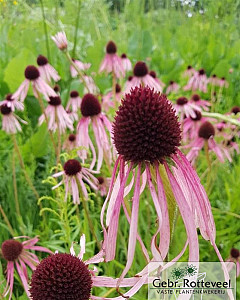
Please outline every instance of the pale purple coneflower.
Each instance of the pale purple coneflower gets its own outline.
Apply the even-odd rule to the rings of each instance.
[[[75,112],[70,109],[65,111],[67,112],[67,114],[72,121],[74,124],[74,122],[79,120],[78,112]]]
[[[109,167],[112,162],[112,147],[110,139],[107,133],[111,134],[112,127],[111,123],[105,115],[101,111],[101,106],[97,98],[92,94],[89,93],[84,95],[82,99],[81,108],[82,117],[79,122],[77,128],[77,143],[78,147],[83,147],[86,149],[79,150],[78,153],[83,162],[87,159],[87,153],[90,147],[93,156],[92,161],[90,168],[91,170],[95,165],[97,160],[97,171],[99,171],[101,167],[104,160]],[[90,123],[92,126],[98,153],[98,159],[97,157],[95,148],[90,138],[89,133],[89,127]]]
[[[223,88],[223,87],[228,88],[229,87],[229,83],[228,82],[225,78],[226,77],[223,77],[219,79],[219,86]]]
[[[102,97],[102,106],[103,110],[107,112],[108,111],[110,107],[114,107],[113,97],[115,96],[115,100],[119,103],[121,102],[122,95],[121,86],[118,84],[116,84],[115,87],[115,94],[114,96],[112,91],[108,92],[105,96]]]
[[[149,71],[147,66],[145,62],[141,61],[138,61],[135,65],[133,71],[133,75],[135,76],[130,77],[126,84],[125,91],[125,93],[129,93],[132,88],[143,86],[148,86],[156,91],[158,91],[162,92],[162,88],[159,83],[156,82],[154,78],[150,75],[149,76]]]
[[[84,88],[83,93],[90,93],[95,94],[99,93],[99,89],[95,83],[93,78],[92,77],[87,75],[83,75],[85,83],[86,83],[87,87],[85,85]],[[81,82],[82,82],[81,78],[80,81]]]
[[[0,110],[2,117],[2,130],[3,130],[8,134],[15,134],[18,132],[22,131],[19,121],[24,124],[27,124],[27,122],[23,120],[13,113],[12,108],[6,105],[8,104],[3,104],[0,106]]]
[[[70,92],[70,98],[67,104],[66,109],[66,110],[70,110],[70,108],[72,112],[78,112],[80,108],[81,104],[81,99],[79,95],[78,91],[74,90]]]
[[[55,84],[53,88],[53,90],[57,93],[55,94],[60,95],[61,88],[60,87],[58,84]]]
[[[190,65],[188,65],[186,69],[183,73],[183,76],[188,77],[192,77],[197,71]]]
[[[239,147],[237,142],[235,141],[235,137],[234,137],[232,138],[226,142],[227,141],[223,141],[222,143],[222,147],[221,148],[227,158],[229,162],[232,162],[232,156],[234,156],[235,151],[238,155],[240,152]]]
[[[169,84],[166,90],[166,94],[169,94],[173,92],[177,92],[178,91],[180,87],[179,86],[176,82],[171,80],[169,83]]]
[[[106,54],[101,64],[99,71],[100,73],[102,72],[111,73],[118,78],[121,78],[125,76],[125,71],[122,62],[121,58],[117,55],[117,48],[116,44],[112,41],[109,41],[106,47]]]
[[[232,271],[230,270],[232,269],[234,265],[233,263],[237,264],[236,265],[236,276],[238,277],[240,274],[240,251],[238,249],[234,248],[232,248],[230,252],[230,257],[226,260],[227,266],[228,271]],[[229,261],[232,264],[228,264]]]
[[[197,94],[193,94],[191,97],[191,98],[190,102],[198,106],[202,109],[208,111],[210,106],[211,106],[211,103],[209,101],[201,99],[201,97]]]
[[[150,72],[149,70],[149,75],[154,78],[155,81],[160,85],[162,89],[165,87],[165,83],[162,82],[157,76],[156,72],[152,70]]]
[[[69,134],[66,140],[64,141],[63,145],[63,149],[69,151],[70,151],[76,148],[77,147],[76,142],[76,135],[74,134]]]
[[[51,131],[55,132],[57,128],[58,128],[61,134],[65,132],[68,127],[72,132],[73,130],[73,122],[72,120],[67,113],[61,103],[61,99],[58,95],[54,97],[50,97],[49,96],[50,100],[48,103],[48,105],[45,110],[46,115],[48,118],[48,129]],[[39,125],[41,125],[45,120],[45,116],[43,113],[39,118]]]
[[[56,96],[56,92],[41,78],[38,68],[32,65],[28,65],[30,66],[27,66],[24,73],[25,77],[25,79],[14,94],[11,96],[16,100],[18,100],[22,102],[24,101],[27,95],[29,89],[30,83],[32,84],[33,92],[35,97],[39,99],[38,93],[42,94],[48,101],[50,96]]]
[[[225,157],[230,161],[232,160],[231,159],[228,154],[224,151],[222,151],[221,146],[217,144],[214,138],[215,136],[215,129],[211,122],[207,121],[201,124],[198,131],[198,135],[195,140],[185,147],[191,149],[188,153],[186,157],[192,162],[194,162],[199,153],[203,148],[207,146],[207,151],[213,151],[216,155],[219,160],[219,161],[223,163],[225,159]]]
[[[33,274],[31,281],[30,295],[32,300],[46,299],[57,300],[73,299],[80,300],[101,300],[106,299],[125,300],[121,297],[108,298],[100,296],[96,296],[92,294],[92,288],[101,288],[103,287],[116,288],[118,279],[110,277],[98,275],[98,270],[95,265],[103,261],[103,251],[92,257],[86,260],[82,260],[86,251],[85,246],[85,235],[83,234],[80,240],[80,249],[79,254],[76,254],[72,243],[70,250],[70,254],[64,253],[56,253],[45,258],[41,262],[37,267]],[[124,279],[121,284],[122,287],[132,287],[126,295],[130,297],[135,294],[140,287],[139,282],[143,280],[136,277]],[[144,283],[148,283],[146,279]]]
[[[184,121],[182,120],[186,117],[190,117],[195,118],[196,116],[195,110],[196,111],[200,111],[201,113],[201,108],[195,104],[190,102],[186,97],[180,97],[176,100],[176,104],[174,106],[176,113],[180,115],[179,117],[180,121]]]
[[[208,82],[212,84],[214,86],[218,86],[219,84],[219,79],[216,74],[215,74],[211,75],[211,76],[208,80]]]
[[[199,111],[195,111],[195,117],[188,117],[183,120],[182,137],[183,141],[185,142],[195,140],[197,137],[199,128],[201,125],[206,119],[207,118],[203,118],[201,112]]]
[[[9,107],[10,107],[12,111],[18,110],[22,111],[24,110],[24,106],[23,103],[17,100],[12,97],[12,94],[8,93],[3,101],[0,101],[0,106],[5,104]]]
[[[122,206],[130,225],[127,261],[126,266],[118,282],[118,286],[131,267],[133,261],[138,233],[138,219],[140,200],[140,196],[146,185],[149,188],[158,218],[158,229],[152,238],[151,247],[153,258],[157,261],[164,261],[169,250],[170,240],[170,228],[165,184],[162,176],[166,176],[184,222],[187,235],[187,243],[189,247],[189,261],[199,261],[199,248],[197,232],[198,226],[204,239],[210,240],[220,259],[222,259],[215,243],[215,226],[210,204],[205,191],[196,173],[186,158],[179,150],[181,138],[180,124],[171,104],[164,95],[155,92],[147,87],[135,87],[122,101],[113,124],[113,139],[119,156],[114,167],[108,195],[104,203],[101,215],[101,222],[104,234],[103,248],[105,252],[105,261],[112,261],[115,256],[120,211]],[[130,217],[123,200],[126,191],[126,185],[130,176],[132,178],[134,190]],[[117,176],[118,166],[120,170]],[[160,242],[157,241],[160,234]],[[104,219],[106,211],[106,222]]]
[[[199,90],[205,93],[207,92],[207,88],[208,80],[204,69],[200,69],[198,72],[194,73],[190,79],[189,80],[187,84],[184,88],[184,90],[190,90],[194,91]]]
[[[72,59],[72,60],[78,68],[79,70],[84,71],[88,70],[91,66],[91,64],[89,63],[84,63],[78,60],[74,59]],[[72,77],[74,78],[78,76],[78,72],[71,64],[70,67],[70,72]]]
[[[7,281],[6,286],[3,292],[3,296],[6,297],[9,295],[9,300],[12,298],[13,289],[14,281],[14,274],[15,268],[17,271],[24,288],[27,294],[29,298],[30,295],[29,290],[28,280],[29,280],[28,276],[27,267],[34,271],[36,267],[40,262],[37,256],[33,253],[28,250],[45,252],[53,254],[52,252],[46,248],[39,246],[34,245],[40,240],[36,237],[32,239],[25,237],[14,237],[14,239],[4,241],[2,244],[1,249],[3,257],[7,262],[7,267],[6,271],[7,275]],[[16,240],[20,238],[27,238],[27,240],[21,242]]]
[[[100,194],[102,197],[107,195],[108,189],[109,189],[110,181],[112,179],[103,177],[99,176],[101,177],[97,177],[98,181],[98,190],[100,193]]]
[[[217,129],[217,136],[223,138],[223,141],[224,143],[229,141],[233,138],[235,133],[236,133],[235,128],[236,130],[236,126],[228,123],[224,121],[220,122],[215,124],[215,128]]]
[[[63,179],[55,186],[51,189],[55,189],[57,188],[64,183],[65,187],[65,202],[67,199],[68,194],[71,194],[73,199],[73,203],[76,204],[80,204],[80,199],[79,194],[81,194],[85,198],[81,200],[85,202],[88,198],[88,192],[84,182],[85,181],[92,189],[97,190],[97,186],[98,182],[97,178],[95,178],[92,171],[82,166],[78,160],[74,159],[69,159],[71,160],[66,161],[63,167],[63,171],[61,171],[52,175],[52,177],[58,178],[57,177],[63,176]]]
[[[50,84],[52,79],[55,83],[56,82],[60,80],[60,77],[58,73],[53,66],[50,65],[47,58],[45,56],[41,55],[40,54],[37,58],[38,69],[42,78]]]
[[[233,113],[234,115],[238,115],[240,112],[240,107],[238,106],[234,106],[233,108],[232,106],[231,113]]]
[[[59,32],[55,35],[50,37],[52,38],[52,39],[55,43],[58,48],[63,51],[64,50],[66,50],[68,46],[68,43],[66,35],[64,31],[60,32]]]
[[[125,53],[124,52],[121,56],[122,64],[125,71],[127,72],[132,70],[132,66],[131,62]]]

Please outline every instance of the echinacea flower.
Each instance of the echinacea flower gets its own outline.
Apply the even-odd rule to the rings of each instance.
[[[134,76],[129,80],[127,81],[125,89],[125,93],[128,93],[133,88],[141,86],[149,86],[150,88],[154,88],[155,91],[159,91],[162,92],[162,88],[158,82],[156,82],[154,78],[150,75],[149,76],[149,71],[147,66],[145,62],[141,61],[138,61],[135,65],[133,71]]]
[[[80,204],[80,199],[79,194],[81,193],[84,198],[83,201],[87,200],[88,198],[88,194],[87,189],[84,183],[84,181],[88,183],[93,190],[97,190],[97,179],[92,175],[92,171],[89,170],[81,165],[79,161],[75,159],[71,159],[67,161],[66,161],[63,167],[63,171],[61,171],[52,175],[52,177],[58,178],[57,177],[63,176],[63,179],[55,186],[52,188],[54,189],[58,187],[64,183],[65,187],[65,202],[69,193],[70,194],[71,194],[73,198],[73,203],[76,204]]]
[[[180,118],[179,116],[180,121],[183,121],[184,117],[190,117],[195,118],[196,116],[195,110],[196,111],[201,111],[201,108],[193,103],[189,102],[187,98],[185,97],[180,97],[176,100],[176,104],[174,106],[175,109],[177,114],[180,114]]]
[[[172,92],[175,92],[179,90],[179,86],[176,82],[171,80],[169,83],[169,85],[166,90],[166,94],[168,94]]]
[[[222,87],[228,88],[229,87],[229,83],[228,82],[225,78],[226,77],[221,77],[223,78],[220,78],[219,82],[219,86]]]
[[[70,98],[67,104],[66,109],[66,110],[70,110],[71,108],[72,112],[78,112],[80,108],[81,103],[81,99],[79,95],[78,91],[74,90],[70,92]]]
[[[56,253],[42,260],[38,266],[33,274],[31,281],[30,295],[32,300],[48,299],[55,300],[62,300],[71,299],[75,300],[79,299],[84,300],[89,300],[91,293],[92,283],[91,274],[86,264],[82,260],[75,256],[68,254]]]
[[[9,107],[10,107],[12,111],[18,110],[22,111],[24,110],[24,106],[23,103],[17,100],[12,97],[12,94],[7,94],[4,100],[2,101],[0,101],[0,106],[5,104]]]
[[[208,151],[214,151],[216,155],[220,162],[224,162],[224,153],[227,159],[229,159],[229,158],[223,150],[222,152],[221,148],[216,142],[214,138],[215,134],[215,129],[213,125],[209,121],[205,121],[199,128],[197,137],[195,140],[185,147],[192,149],[188,152],[187,156],[187,160],[188,159],[192,162],[195,160],[199,153],[201,149],[203,149],[206,144],[207,146]]]
[[[112,148],[110,138],[107,133],[111,134],[111,130],[112,126],[111,123],[105,115],[101,111],[101,106],[98,100],[94,95],[89,93],[84,95],[82,99],[81,108],[82,117],[79,122],[77,126],[77,146],[86,148],[78,151],[79,156],[84,163],[87,157],[87,152],[90,147],[93,156],[92,161],[90,168],[91,169],[95,166],[96,162],[96,151],[92,142],[89,135],[89,125],[91,124],[92,126],[98,153],[97,166],[97,171],[99,171],[101,167],[103,160],[110,166],[112,161]]]
[[[38,69],[42,78],[49,83],[51,83],[51,79],[55,82],[59,81],[60,79],[60,77],[58,73],[54,68],[54,67],[49,64],[48,60],[45,56],[41,55],[40,54],[37,58]]]
[[[118,78],[124,77],[125,75],[125,71],[122,62],[121,58],[117,55],[117,48],[116,44],[112,41],[109,41],[106,47],[106,54],[101,64],[99,71],[101,74],[101,72],[112,73]]]
[[[105,96],[102,97],[102,107],[104,111],[108,111],[110,107],[114,107],[113,96],[114,96],[116,101],[120,103],[121,101],[122,95],[121,86],[118,84],[116,84],[115,89],[115,95],[114,95],[112,91],[108,92]]]
[[[26,67],[24,74],[26,79],[23,82],[19,87],[18,90],[11,96],[16,100],[18,100],[22,102],[24,101],[27,95],[29,89],[30,83],[32,84],[33,92],[35,97],[38,98],[38,93],[42,94],[48,101],[50,96],[56,96],[56,94],[54,90],[41,78],[38,68],[32,65],[30,65]]]
[[[232,113],[236,115],[240,113],[240,107],[238,106],[234,106],[233,108],[232,106],[231,113]]]
[[[84,88],[83,92],[86,93],[90,93],[95,94],[99,93],[99,89],[95,83],[92,77],[87,75],[83,75],[85,83],[86,83],[87,87],[85,85]],[[82,82],[81,78],[80,81],[81,82]]]
[[[108,190],[110,183],[110,178],[105,178],[101,176],[96,178],[98,179],[98,189],[100,193],[100,194],[102,197],[107,195]]]
[[[149,75],[154,78],[155,81],[160,85],[162,89],[166,86],[165,85],[157,76],[156,72],[152,70],[150,72],[149,70]]]
[[[123,67],[126,72],[131,71],[132,67],[131,61],[129,59],[125,53],[124,52],[121,56],[122,63]]]
[[[28,123],[21,119],[13,113],[11,107],[10,108],[7,104],[3,104],[0,106],[0,110],[2,117],[2,130],[3,130],[8,134],[15,134],[18,132],[22,131],[19,121],[24,124],[26,124]]]
[[[72,59],[75,64],[78,68],[80,70],[85,71],[89,69],[91,65],[90,63],[84,63],[78,60],[74,59]],[[78,76],[78,73],[76,69],[71,65],[70,66],[70,72],[72,77],[74,78]]]
[[[64,31],[60,32],[59,31],[56,35],[51,37],[52,39],[55,43],[58,48],[63,51],[67,49],[68,45],[68,43],[66,35]]]
[[[188,65],[186,70],[184,71],[183,75],[186,77],[192,77],[197,71],[190,65]]]
[[[238,154],[240,153],[239,147],[237,142],[235,141],[235,137],[232,137],[231,139],[226,142],[227,141],[223,141],[222,144],[221,150],[223,151],[229,162],[232,162],[232,157],[236,151],[237,155]]]
[[[198,94],[193,94],[191,98],[191,103],[193,103],[198,106],[204,110],[208,111],[209,110],[209,106],[211,106],[211,103],[205,100],[202,100]]]
[[[227,264],[228,271],[232,270],[233,264],[228,264],[228,262],[235,263],[236,265],[236,276],[238,277],[240,274],[240,251],[238,249],[234,248],[232,248],[230,252],[230,257],[226,260]]]
[[[208,80],[204,69],[200,69],[197,73],[196,71],[189,80],[187,84],[184,88],[184,90],[190,90],[194,91],[198,90],[203,92],[205,93],[207,92],[207,88]]]
[[[34,245],[40,240],[36,237],[32,239],[24,237],[28,239],[22,242],[16,240],[23,237],[15,237],[14,239],[3,241],[1,248],[3,257],[7,262],[7,271],[6,269],[7,277],[7,283],[2,296],[6,297],[9,293],[9,300],[12,298],[13,289],[14,281],[14,275],[15,267],[21,280],[24,288],[28,296],[30,295],[29,292],[28,279],[27,266],[34,271],[36,267],[39,263],[38,257],[33,253],[28,250],[46,252],[51,254],[52,252],[46,248],[39,246]]]
[[[72,132],[73,130],[73,122],[65,110],[61,103],[61,99],[59,96],[51,97],[50,95],[50,100],[46,109],[45,110],[46,115],[48,118],[48,129],[54,132],[55,132],[57,128],[60,130],[60,133],[64,133],[68,127]],[[45,119],[45,115],[43,113],[39,118],[39,126],[43,123]]]
[[[208,80],[208,82],[212,84],[214,86],[218,86],[219,84],[219,79],[216,74],[213,74]]]
[[[76,255],[73,245],[71,247],[70,254],[64,253],[55,253],[42,260],[34,272],[31,281],[30,296],[32,300],[48,299],[55,300],[65,300],[69,299],[76,300],[100,300],[107,299],[124,300],[123,297],[108,298],[99,296],[92,295],[92,287],[107,287],[116,288],[117,284],[118,278],[115,278],[97,275],[97,269],[94,265],[103,262],[103,251],[92,257],[87,260],[82,260],[85,253],[85,235],[82,235],[80,241],[80,250],[78,255]],[[127,278],[123,280],[121,286],[124,287],[132,287],[127,294],[128,297],[134,295],[140,287],[138,282],[143,280],[140,278],[133,277],[131,278]]]
[[[76,144],[76,135],[74,134],[69,134],[67,138],[63,144],[63,149],[66,150],[72,150],[77,147]]]
[[[105,252],[105,261],[112,261],[115,256],[120,210],[125,205],[123,200],[128,179],[132,178],[134,190],[131,207],[131,213],[124,211],[130,223],[127,261],[126,266],[118,282],[119,285],[133,263],[138,231],[138,218],[141,192],[145,189],[145,185],[149,187],[150,192],[158,218],[158,226],[157,231],[152,238],[151,247],[153,259],[164,261],[169,250],[170,240],[170,228],[166,192],[167,187],[164,183],[163,177],[169,181],[170,188],[174,196],[184,223],[187,234],[187,243],[189,247],[189,261],[199,261],[199,248],[197,232],[198,226],[204,239],[210,240],[220,259],[222,259],[215,243],[215,226],[211,209],[210,203],[197,175],[187,159],[178,149],[181,139],[180,125],[171,104],[164,95],[156,92],[147,87],[136,87],[123,99],[115,118],[113,125],[113,138],[116,149],[119,155],[114,167],[108,195],[103,206],[101,214],[101,222],[103,227],[104,237],[103,247]],[[118,176],[116,170],[120,168]],[[106,211],[106,220],[103,219]],[[160,242],[157,241],[160,234]]]
[[[53,89],[57,94],[58,95],[59,95],[61,90],[59,85],[57,84],[55,84],[53,88]]]
[[[198,131],[201,124],[207,119],[202,117],[202,113],[199,111],[195,111],[195,117],[188,117],[183,120],[183,128],[182,133],[183,137],[183,141],[191,141],[196,139],[198,135]]]

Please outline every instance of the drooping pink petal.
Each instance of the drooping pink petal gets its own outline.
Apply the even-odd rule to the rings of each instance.
[[[178,183],[175,178],[172,174],[166,162],[164,162],[164,164],[174,196],[179,208],[186,230],[189,242],[189,261],[199,261],[199,249],[198,238],[195,224],[193,215],[188,216],[191,211],[190,212],[190,208]]]
[[[114,259],[115,255],[116,248],[116,244],[118,228],[120,210],[122,201],[124,194],[124,190],[126,182],[133,165],[133,163],[131,163],[121,183],[117,198],[114,207],[111,219],[109,224],[107,236],[106,247],[106,261],[110,261]]]
[[[132,201],[132,209],[130,225],[129,236],[128,248],[127,261],[126,265],[120,277],[118,282],[118,286],[129,270],[132,264],[134,257],[135,250],[137,237],[138,219],[139,204],[140,188],[141,165],[141,162],[138,166],[138,170],[137,173],[135,186],[134,193]]]

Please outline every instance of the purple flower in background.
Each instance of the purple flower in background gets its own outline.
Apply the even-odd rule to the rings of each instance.
[[[28,65],[30,66],[27,66],[24,73],[25,77],[25,79],[19,87],[18,89],[12,96],[13,99],[18,100],[22,102],[24,101],[27,95],[30,86],[30,82],[32,84],[33,92],[35,97],[38,98],[38,93],[42,94],[45,98],[48,101],[50,96],[56,96],[56,92],[44,81],[40,75],[38,68],[32,65]]]
[[[116,44],[112,41],[109,41],[106,47],[106,54],[101,64],[99,71],[101,74],[101,72],[112,73],[118,78],[124,77],[125,76],[125,72],[122,60],[117,54],[117,48]]]
[[[27,237],[15,237],[14,239],[3,241],[1,248],[3,257],[7,262],[7,283],[3,293],[3,297],[9,295],[9,300],[11,299],[13,290],[14,280],[14,272],[15,267],[21,280],[24,288],[28,296],[30,295],[29,291],[27,267],[30,267],[31,270],[35,270],[36,267],[40,262],[37,256],[33,253],[28,250],[46,252],[52,254],[52,252],[46,248],[39,246],[34,245],[39,241],[37,237],[31,239]],[[27,238],[27,240],[20,242],[15,239],[20,238]]]
[[[101,166],[104,159],[106,163],[110,167],[112,160],[112,146],[110,140],[110,135],[112,128],[112,124],[108,119],[101,111],[101,106],[98,100],[94,95],[89,93],[84,95],[82,99],[81,105],[81,109],[82,117],[79,122],[77,128],[77,146],[86,148],[78,151],[79,156],[84,162],[87,157],[87,151],[90,147],[93,157],[92,162],[90,168],[91,170],[95,165],[97,160],[97,171],[100,171]],[[92,141],[89,135],[89,127],[90,123],[92,126],[98,153],[98,158],[96,158],[96,151]]]

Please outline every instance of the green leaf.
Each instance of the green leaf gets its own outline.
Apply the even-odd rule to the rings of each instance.
[[[46,124],[43,124],[33,136],[30,138],[28,140],[21,148],[22,152],[24,156],[29,156],[27,155],[32,154],[36,157],[41,157],[47,155],[49,151],[48,146],[50,144],[50,140],[48,134],[47,127],[46,129]]]
[[[24,71],[27,65],[34,64],[36,59],[32,52],[25,48],[23,48],[17,56],[16,56],[12,59],[10,61],[6,67],[4,73],[4,80],[7,84],[10,90],[13,92],[16,90],[25,78],[24,75]]]
[[[221,60],[216,66],[212,72],[212,74],[216,74],[219,77],[226,77],[228,75],[229,71],[229,70],[231,67],[231,66],[228,62],[227,60]]]

